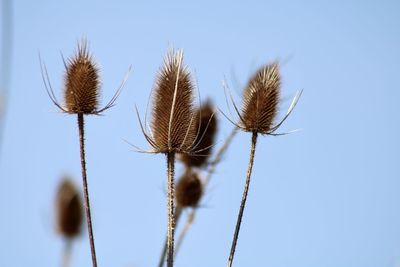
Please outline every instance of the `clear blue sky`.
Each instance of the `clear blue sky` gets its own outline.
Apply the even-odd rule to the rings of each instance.
[[[46,63],[56,95],[61,95],[63,68],[60,51],[66,56],[72,55],[79,37],[87,36],[92,51],[102,70],[103,104],[110,98],[131,64],[133,72],[116,106],[101,117],[88,117],[86,126],[88,173],[99,266],[128,267],[156,266],[166,230],[165,157],[134,153],[124,140],[148,148],[135,116],[134,104],[144,113],[156,72],[170,46],[184,49],[186,62],[194,73],[203,99],[211,97],[218,106],[227,111],[221,82],[226,77],[238,99],[250,73],[263,63],[276,59],[287,60],[282,67],[283,87],[282,112],[297,89],[304,88],[304,93],[295,111],[281,130],[303,128],[301,132],[287,136],[259,138],[252,183],[234,266],[310,267],[400,267],[400,126],[399,108],[400,90],[400,3],[396,1],[82,1],[14,1],[14,3],[14,45],[11,87],[0,170],[0,267],[59,266],[63,243],[55,233],[53,205],[56,188],[63,174],[70,174],[81,185],[76,117],[58,113],[46,94],[41,78],[38,56],[39,50]],[[225,266],[242,191],[248,158],[250,134],[240,132],[213,179],[202,206],[177,258],[175,266]],[[72,266],[91,266],[86,232],[75,245]],[[232,125],[220,115],[219,145],[230,132]]]

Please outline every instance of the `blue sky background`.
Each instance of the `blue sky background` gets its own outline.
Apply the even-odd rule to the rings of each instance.
[[[56,188],[63,173],[73,176],[77,184],[81,184],[76,117],[58,113],[46,94],[41,78],[38,56],[38,50],[46,63],[56,95],[61,95],[63,68],[60,51],[67,57],[73,53],[81,36],[87,36],[92,51],[102,70],[103,104],[110,98],[131,64],[133,71],[117,105],[101,117],[88,117],[86,121],[88,175],[99,266],[128,267],[156,266],[166,230],[165,157],[134,153],[124,139],[145,148],[149,147],[140,131],[134,110],[134,104],[144,113],[156,73],[169,46],[184,48],[186,62],[194,73],[203,99],[211,97],[217,106],[227,111],[221,80],[226,77],[237,99],[251,72],[261,65],[275,59],[288,60],[282,67],[283,90],[282,113],[297,90],[303,88],[304,93],[292,116],[282,127],[282,131],[301,128],[302,132],[282,137],[263,137],[259,139],[251,188],[234,263],[235,266],[312,267],[400,267],[400,166],[399,162],[400,136],[398,101],[400,97],[400,3],[396,1],[148,1],[15,1],[14,5],[14,36],[12,78],[0,170],[0,266],[60,266],[62,240],[55,234],[54,201]],[[240,132],[213,178],[203,204],[176,260],[176,266],[225,266],[227,259],[246,172],[250,142],[250,134]],[[86,231],[74,246],[72,266],[90,266],[89,246]],[[219,145],[231,131],[232,125],[220,115]],[[178,164],[177,176],[182,171]]]

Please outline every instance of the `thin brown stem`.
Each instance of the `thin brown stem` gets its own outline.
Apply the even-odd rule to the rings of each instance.
[[[162,252],[160,258],[159,262],[158,267],[163,267],[164,265],[167,252],[168,241],[168,237],[166,236]],[[177,226],[179,219],[182,213],[182,208],[178,205],[177,204],[175,211],[175,227]]]
[[[238,131],[239,130],[235,127],[231,132],[225,141],[223,145],[217,152],[213,160],[210,162],[206,177],[204,180],[203,187],[206,188],[212,176],[215,172],[217,165],[221,161],[223,156],[234,138]],[[193,209],[190,214],[187,218],[184,228],[181,233],[178,240],[177,245],[175,249],[176,250],[175,255],[176,256],[178,248],[178,244],[180,246],[182,242],[194,220],[196,213],[196,209]],[[164,249],[162,253],[158,267],[163,267],[164,263],[166,252],[167,241],[166,241]],[[182,209],[178,209],[178,206],[176,210],[178,214],[174,217],[176,218],[175,225],[177,225],[178,221],[181,217],[181,213]]]
[[[234,138],[238,131],[238,129],[239,128],[235,127],[225,141],[223,145],[218,151],[216,155],[212,161],[210,163],[207,176],[204,181],[204,188],[207,186],[210,180],[212,175],[214,174],[216,167],[218,164],[222,159],[222,157],[226,151],[230,144]]]
[[[84,196],[84,204],[87,222],[88,232],[91,252],[92,262],[93,267],[97,267],[97,262],[95,248],[94,237],[93,233],[91,216],[89,196],[87,180],[86,169],[85,151],[84,124],[84,118],[82,113],[78,113],[78,126],[79,130],[80,148],[81,165],[82,171],[83,188]]]
[[[64,246],[63,256],[61,266],[64,267],[69,267],[70,265],[71,256],[72,252],[72,248],[73,240],[68,238],[69,239],[65,239]]]
[[[253,132],[252,137],[250,156],[247,174],[244,190],[240,207],[237,220],[236,226],[234,234],[230,253],[228,261],[227,267],[231,267],[233,263],[233,260],[237,243],[238,238],[242,219],[249,189],[252,170],[253,165],[256,146],[257,138],[257,132]]]
[[[220,149],[217,152],[214,158],[210,163],[208,169],[206,178],[205,178],[203,186],[206,188],[212,176],[215,172],[216,168],[218,164],[222,159],[222,158],[238,131],[238,128],[235,127],[231,132]],[[178,249],[178,243],[182,243],[185,236],[186,236],[187,232],[192,224],[196,213],[196,209],[195,208],[187,218],[185,225],[185,231],[181,233],[177,245],[176,250]],[[160,258],[158,266],[159,267],[165,266],[164,265],[167,252],[168,238],[166,238],[165,242]],[[177,225],[179,220],[181,217],[182,209],[177,205],[176,210],[175,221],[175,226]],[[176,256],[176,251],[175,253]]]
[[[176,243],[175,252],[175,258],[182,244],[183,240],[194,221],[195,215],[195,210],[193,210],[189,213],[191,214],[188,214],[186,222],[183,229],[182,230],[180,234]]]
[[[174,229],[175,225],[174,208],[174,200],[175,196],[174,187],[174,173],[175,153],[170,151],[167,155],[167,161],[168,191],[168,220],[167,243],[167,267],[173,267],[174,251]]]

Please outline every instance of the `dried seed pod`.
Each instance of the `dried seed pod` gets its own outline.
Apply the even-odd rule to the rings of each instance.
[[[278,68],[279,67],[278,62],[266,65],[256,72],[254,76],[250,80],[244,92],[242,113],[241,116],[241,128],[249,132],[255,132],[263,134],[267,134],[271,131],[277,112],[280,95],[280,88],[281,84],[279,71]]]
[[[217,119],[214,110],[213,104],[209,100],[201,108],[196,109],[195,116],[196,120],[195,125],[199,128],[197,136],[195,140],[196,147],[195,150],[200,152],[193,154],[181,154],[180,160],[187,166],[190,167],[200,167],[206,164],[212,151],[212,146],[214,143],[215,135],[217,131]]]
[[[184,208],[187,207],[196,207],[203,193],[203,189],[201,181],[197,173],[192,171],[187,171],[181,178],[178,182],[176,188],[176,198],[178,205]]]
[[[57,223],[57,227],[59,232],[65,237],[70,238],[74,238],[80,234],[83,221],[82,202],[78,191],[70,179],[64,178],[61,184],[60,184],[56,199]]]
[[[171,51],[166,58],[164,64],[157,77],[154,92],[153,114],[152,128],[153,138],[150,142],[157,152],[163,153],[188,151],[192,148],[196,134],[196,126],[194,121],[193,100],[193,93],[194,87],[187,67],[183,65],[183,51]]]
[[[78,50],[75,56],[70,59],[66,62],[65,87],[64,96],[65,106],[65,110],[70,113],[96,114],[98,110],[100,90],[99,70],[88,50],[86,40],[83,40],[78,46]]]

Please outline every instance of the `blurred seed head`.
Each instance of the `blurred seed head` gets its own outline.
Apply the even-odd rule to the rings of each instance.
[[[249,132],[255,132],[263,134],[269,134],[273,125],[274,121],[278,111],[278,106],[280,97],[281,81],[279,70],[279,66],[277,62],[268,64],[259,69],[249,81],[247,86],[244,91],[243,104],[241,118],[241,128]]]
[[[195,111],[195,126],[199,127],[197,135],[195,141],[196,146],[195,150],[200,152],[192,154],[181,154],[180,157],[181,161],[188,167],[199,167],[203,166],[207,163],[210,156],[212,152],[212,147],[214,144],[215,137],[217,130],[217,119],[215,113],[215,109],[211,101],[207,101],[203,106]]]
[[[72,238],[76,237],[80,234],[83,221],[82,203],[79,192],[72,182],[68,177],[64,177],[59,187],[56,199],[57,225],[57,229],[60,234],[67,238]]]
[[[159,71],[154,89],[152,130],[152,139],[150,142],[156,151],[163,153],[188,151],[192,148],[197,131],[193,107],[193,94],[194,86],[187,68],[183,62],[183,53],[181,50],[177,51],[172,50],[168,53],[164,62],[164,66]]]
[[[203,191],[203,187],[200,179],[197,173],[191,170],[189,170],[181,177],[176,186],[176,198],[178,205],[184,208],[187,207],[196,207],[202,195]]]
[[[64,99],[65,103],[65,110],[70,113],[96,114],[98,110],[100,90],[99,70],[88,50],[87,42],[84,38],[78,45],[77,53],[65,63],[66,66],[65,83]]]

